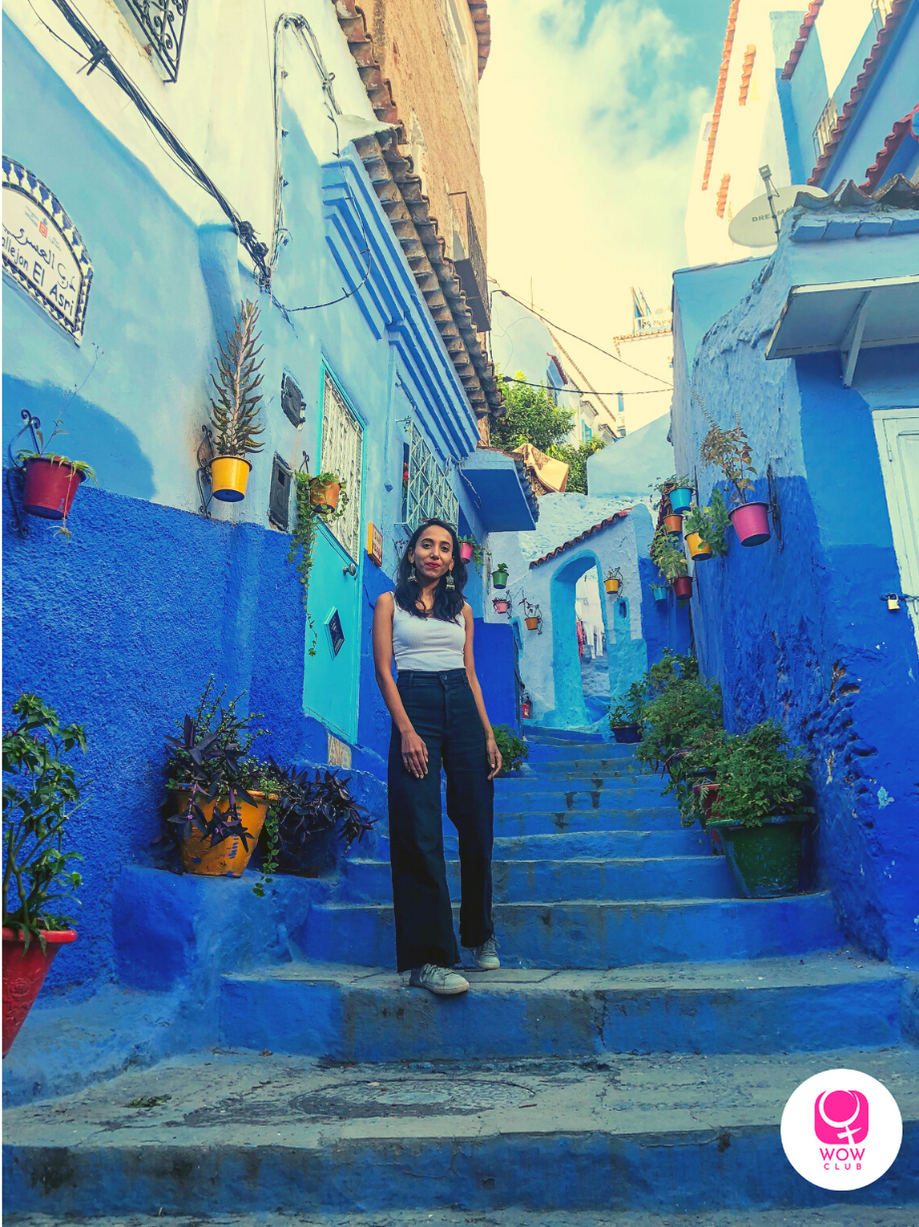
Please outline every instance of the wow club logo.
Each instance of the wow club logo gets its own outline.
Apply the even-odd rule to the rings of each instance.
[[[854,1070],[829,1070],[808,1079],[790,1096],[783,1113],[781,1127],[782,1144],[789,1162],[808,1181],[823,1188],[834,1190],[853,1190],[872,1183],[883,1175],[895,1160],[902,1140],[902,1121],[896,1102],[885,1086],[870,1076]]]

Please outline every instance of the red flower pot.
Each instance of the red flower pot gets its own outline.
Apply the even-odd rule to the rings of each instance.
[[[73,930],[44,933],[46,948],[44,952],[38,937],[31,938],[27,951],[19,930],[3,928],[2,994],[3,998],[2,1039],[3,1057],[8,1053],[44,981],[48,971],[60,946],[75,941],[78,934]]]
[[[689,576],[680,576],[672,579],[671,583],[675,594],[678,600],[686,600],[691,599],[693,579]]]
[[[734,527],[741,545],[749,547],[763,544],[771,538],[768,515],[768,504],[761,502],[749,502],[729,512],[729,517]]]
[[[466,542],[460,542],[460,558],[467,563],[472,560],[474,550],[474,546],[470,543]]]
[[[23,498],[24,510],[33,515],[53,520],[63,520],[68,515],[77,489],[85,477],[85,473],[74,468],[70,464],[43,457],[26,460],[25,486]]]

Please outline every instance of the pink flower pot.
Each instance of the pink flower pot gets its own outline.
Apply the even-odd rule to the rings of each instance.
[[[749,502],[733,510],[728,514],[741,544],[748,547],[763,544],[771,538],[768,515],[768,504],[763,502]]]
[[[460,545],[460,557],[463,562],[469,562],[473,556],[474,548],[471,543],[461,542]]]

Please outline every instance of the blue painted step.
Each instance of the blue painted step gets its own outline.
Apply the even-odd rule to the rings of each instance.
[[[564,729],[555,729],[543,726],[532,726],[526,725],[525,730],[527,740],[536,744],[559,743],[591,744],[589,743],[614,744],[605,740],[602,735],[598,733]]]
[[[496,794],[512,795],[519,792],[554,792],[602,790],[616,791],[635,789],[653,789],[658,796],[667,782],[654,773],[620,772],[607,774],[606,768],[598,768],[595,772],[584,771],[563,773],[538,771],[523,775],[498,778],[496,785]]]
[[[574,898],[604,898],[622,901],[646,898],[732,898],[737,894],[730,871],[723,857],[697,856],[618,860],[497,860],[493,862],[493,898],[496,903],[532,901],[551,902]],[[345,863],[344,898],[353,902],[392,903],[391,869],[388,861],[353,860]],[[460,891],[459,860],[447,860],[448,882],[452,897],[458,898]]]
[[[555,810],[585,808],[633,808],[675,807],[672,796],[663,796],[659,783],[643,786],[628,783],[606,787],[603,781],[566,781],[551,783],[535,779],[527,782],[527,787],[503,788],[495,791],[495,813],[523,810]]]
[[[637,902],[578,900],[561,903],[506,903],[494,905],[496,933],[503,945],[508,965],[544,968],[606,968],[654,962],[712,961],[784,956],[831,949],[842,944],[829,892],[775,899],[757,900],[648,900]],[[306,958],[329,962],[346,962],[361,966],[393,966],[395,949],[393,913],[390,905],[325,904],[312,907],[299,943]]]
[[[614,971],[533,971],[467,972],[472,988],[461,999],[446,1001],[407,986],[397,974],[376,969],[299,964],[225,975],[220,994],[220,1040],[229,1046],[353,1061],[433,1060],[502,1059],[578,1056],[605,1053],[739,1053],[806,1052],[828,1047],[885,1046],[900,1041],[900,1005],[905,983],[889,966],[871,963],[859,970],[851,963],[820,955],[805,958],[762,960],[751,966],[736,963],[659,965]]]
[[[569,857],[598,859],[632,857],[658,857],[688,855],[710,855],[711,843],[698,826],[688,829],[679,828],[678,820],[672,820],[665,829],[643,830],[572,829],[567,832],[557,830],[553,824],[548,832],[539,834],[496,836],[494,850],[494,859],[563,859]],[[448,818],[444,821],[444,849],[448,858],[458,856],[458,837]],[[390,846],[387,833],[378,833],[375,854],[378,859],[389,862]]]
[[[676,808],[661,805],[653,808],[615,809],[572,808],[554,811],[540,808],[521,812],[496,812],[494,822],[494,834],[501,837],[597,830],[626,830],[671,831],[680,829],[680,818]]]

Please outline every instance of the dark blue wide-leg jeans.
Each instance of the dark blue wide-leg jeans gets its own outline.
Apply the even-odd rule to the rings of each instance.
[[[463,947],[478,947],[493,935],[492,908],[493,782],[488,780],[485,734],[464,668],[439,672],[402,671],[396,681],[406,713],[428,750],[428,772],[422,780],[411,775],[403,766],[400,735],[393,725],[388,764],[389,823],[398,971],[404,971],[430,963],[451,968],[459,959],[445,868],[441,798],[441,766],[447,776],[446,811],[458,833],[461,879],[460,937]]]

